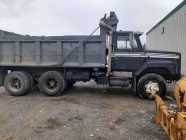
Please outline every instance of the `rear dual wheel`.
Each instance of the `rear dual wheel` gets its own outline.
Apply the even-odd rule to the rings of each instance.
[[[5,89],[10,95],[15,96],[22,96],[26,94],[32,87],[33,82],[31,81],[33,81],[32,77],[29,73],[16,71],[14,72],[12,72],[8,74],[5,78],[4,85]]]
[[[65,86],[65,81],[63,76],[60,72],[56,71],[47,71],[49,72],[45,72],[44,75],[43,73],[39,79],[39,87],[40,91],[47,95],[48,96],[56,96],[63,92],[64,92]]]
[[[28,91],[32,89],[34,83],[32,75],[27,72],[16,71],[8,74],[5,78],[4,85],[5,89],[10,95],[15,96],[21,96],[25,95]],[[58,95],[64,91],[65,87],[65,81],[63,76],[60,72],[55,71],[51,71],[43,73],[39,79],[39,87],[40,91],[49,96],[54,96]]]

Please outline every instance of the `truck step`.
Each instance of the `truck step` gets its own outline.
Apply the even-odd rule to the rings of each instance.
[[[129,87],[130,86],[130,82],[129,78],[125,77],[120,78],[122,77],[110,77],[109,80],[109,86],[116,87],[114,86],[119,87]]]
[[[97,83],[100,85],[108,85],[108,81],[106,77],[100,77],[97,79]]]

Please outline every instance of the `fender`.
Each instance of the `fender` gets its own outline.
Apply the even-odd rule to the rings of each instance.
[[[177,75],[175,74],[179,73],[176,66],[177,65],[176,62],[175,62],[168,60],[160,60],[162,61],[158,60],[155,60],[151,61],[152,60],[145,62],[135,73],[134,71],[134,75],[137,76],[141,74],[143,72],[148,69],[155,69],[153,68],[159,69],[163,69],[167,71],[172,75]],[[158,74],[158,71],[157,72]]]

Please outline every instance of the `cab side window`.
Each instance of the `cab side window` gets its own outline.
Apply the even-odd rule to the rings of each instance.
[[[129,37],[125,36],[118,36],[117,39],[117,50],[131,50],[132,48],[131,44],[129,40]]]

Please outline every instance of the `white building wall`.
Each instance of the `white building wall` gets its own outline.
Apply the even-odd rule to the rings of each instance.
[[[186,74],[186,5],[183,7],[178,11],[170,17],[153,30],[147,35],[147,49],[156,50],[168,51],[172,51],[181,52],[182,56],[182,73],[185,74]],[[163,29],[164,27],[164,33],[162,33]]]

